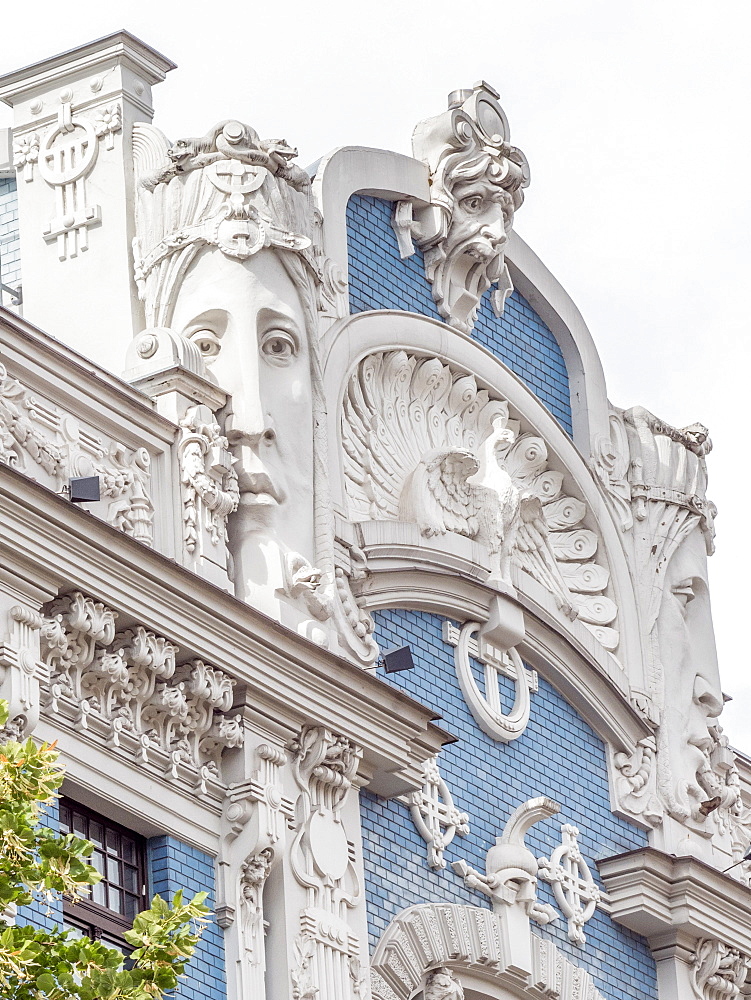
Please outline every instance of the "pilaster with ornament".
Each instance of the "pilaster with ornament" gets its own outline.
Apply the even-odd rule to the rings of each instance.
[[[40,656],[40,631],[44,624],[44,619],[35,609],[18,604],[10,608],[7,616],[8,631],[0,646],[0,698],[8,702],[8,720],[0,732],[0,736],[20,740],[32,732],[39,720],[40,704],[40,684],[46,680],[47,669]]]
[[[349,920],[349,913],[362,903],[362,889],[343,821],[345,803],[355,783],[362,750],[346,737],[321,726],[305,726],[293,745],[293,771],[299,791],[295,809],[295,835],[290,852],[291,869],[305,902],[300,912],[299,932],[295,944],[298,960],[291,970],[292,994],[301,997],[312,996],[311,990],[332,1000],[351,1000],[360,990],[361,943]]]
[[[215,563],[226,571],[228,563],[227,532],[227,518],[238,508],[239,496],[237,477],[226,437],[222,433],[212,411],[205,405],[190,407],[180,422],[181,433],[178,445],[183,511],[183,541],[187,555],[199,565],[204,561]]]
[[[18,170],[23,170],[25,182],[32,182],[35,177],[35,165],[39,175],[54,191],[54,212],[42,234],[46,242],[56,244],[59,261],[66,261],[89,249],[88,230],[101,222],[101,207],[90,204],[87,180],[96,165],[100,139],[104,139],[105,149],[114,149],[113,134],[122,128],[121,106],[117,103],[96,110],[93,115],[72,110],[71,92],[64,91],[61,95],[56,121],[40,134],[36,131],[20,135],[14,144],[14,163]]]

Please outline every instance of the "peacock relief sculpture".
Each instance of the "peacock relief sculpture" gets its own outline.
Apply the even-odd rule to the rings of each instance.
[[[583,526],[586,504],[562,493],[563,473],[548,469],[546,443],[509,416],[508,403],[479,388],[474,377],[435,358],[415,356],[401,350],[373,353],[362,360],[349,380],[343,405],[342,432],[349,513],[353,520],[395,520],[416,522],[423,536],[431,538],[451,532],[473,539],[486,547],[490,566],[489,584],[511,585],[511,568],[514,563],[544,586],[567,617],[580,619],[608,649],[616,649],[619,634],[612,626],[617,614],[616,604],[603,594],[608,584],[609,571],[595,562],[598,541],[596,533]]]

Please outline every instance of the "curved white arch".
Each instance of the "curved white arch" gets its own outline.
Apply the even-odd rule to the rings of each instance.
[[[329,402],[328,429],[331,474],[330,479],[331,496],[336,510],[346,520],[347,506],[341,457],[342,451],[340,413],[349,375],[363,358],[374,352],[401,349],[441,359],[474,375],[481,382],[494,389],[545,440],[552,466],[564,471],[585,503],[602,543],[611,574],[613,596],[618,606],[621,635],[619,659],[628,666],[631,683],[638,688],[643,683],[638,625],[633,588],[621,540],[620,533],[588,467],[566,433],[525,384],[486,348],[442,322],[415,314],[390,310],[361,313],[336,322],[323,337],[321,348],[325,396]],[[445,589],[456,588],[456,577],[477,584],[483,577],[480,550],[465,538],[442,537],[439,549],[424,545],[410,535],[411,526],[395,521],[365,522],[360,526],[370,544],[379,549],[392,562],[399,549],[419,569],[427,569],[425,558],[431,560],[437,572],[430,584],[441,590],[441,573],[445,580]],[[549,608],[550,602],[540,595],[541,588],[525,574],[519,574],[519,586],[535,602]],[[578,636],[583,627],[554,614],[559,630]]]
[[[561,1000],[603,1000],[589,973],[566,958],[553,943],[530,933],[532,969],[523,969],[515,960],[516,945],[510,938],[507,922],[492,911],[467,905],[435,903],[416,905],[401,912],[384,931],[371,960],[371,985],[373,1000],[412,1000],[421,994],[427,972],[440,967],[448,968],[471,990],[476,987],[479,995],[496,1000],[515,998],[557,998]]]
[[[512,232],[506,256],[514,285],[546,323],[559,344],[568,370],[574,439],[583,454],[589,458],[599,437],[608,434],[608,405],[605,379],[601,361],[592,337],[578,309],[557,280],[521,237]],[[322,234],[325,253],[339,266],[346,284],[348,280],[346,209],[350,196],[361,193],[390,200],[409,199],[419,206],[429,203],[429,172],[426,165],[412,157],[390,151],[364,147],[347,146],[334,149],[315,164],[313,192],[323,219]]]

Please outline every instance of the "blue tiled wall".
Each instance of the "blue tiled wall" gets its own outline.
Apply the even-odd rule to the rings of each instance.
[[[197,892],[210,891],[205,904],[213,908],[215,880],[214,861],[212,857],[169,836],[152,838],[148,843],[148,856],[151,891],[170,901],[177,890],[183,889],[184,899],[190,899]],[[187,968],[187,975],[180,983],[177,994],[182,1000],[225,1000],[227,994],[226,985],[223,933],[214,920],[205,929],[196,953]]]
[[[50,930],[62,923],[62,902],[59,898],[51,901],[40,899],[27,906],[19,908],[17,922],[21,925],[31,925],[46,930]],[[59,809],[57,801],[46,807],[40,818],[40,825],[59,833]]]
[[[0,178],[0,277],[3,283],[13,288],[17,287],[21,280],[20,261],[20,247],[17,193],[15,178]],[[8,304],[4,296],[1,304]]]
[[[405,260],[400,259],[396,237],[391,224],[393,202],[368,196],[356,195],[350,199],[347,210],[350,308],[352,313],[378,309],[398,309],[440,319],[431,292],[431,287],[425,276],[423,255],[420,250]],[[503,315],[498,319],[492,311],[489,293],[483,297],[472,337],[492,352],[523,380],[570,434],[572,429],[568,375],[561,350],[552,333],[523,297],[515,290],[507,301]]]
[[[561,823],[573,823],[579,828],[582,853],[597,879],[596,860],[647,845],[645,833],[611,814],[604,744],[588,725],[543,677],[538,692],[532,695],[531,719],[523,736],[508,745],[494,741],[479,729],[462,696],[455,674],[452,647],[443,642],[440,617],[415,611],[392,610],[376,612],[376,637],[383,649],[410,643],[417,668],[383,678],[442,714],[442,725],[460,739],[443,750],[438,763],[458,809],[470,813],[470,834],[464,838],[456,837],[445,853],[447,868],[437,873],[426,866],[426,845],[415,828],[406,805],[365,794],[361,800],[368,913],[372,947],[393,917],[404,908],[421,902],[446,901],[490,907],[487,896],[468,890],[450,868],[451,861],[464,859],[473,867],[483,872],[486,853],[514,809],[525,800],[545,794],[562,804],[561,814],[532,828],[526,839],[535,856],[548,856],[560,842]],[[657,995],[655,967],[646,942],[615,924],[599,910],[585,926],[587,941],[583,949],[568,942],[565,918],[545,927],[534,925],[535,933],[552,938],[575,963],[589,969],[606,1000],[650,1000]],[[552,888],[540,881],[540,900],[554,904]]]

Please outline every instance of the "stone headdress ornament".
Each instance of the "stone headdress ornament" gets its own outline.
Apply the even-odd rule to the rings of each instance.
[[[399,203],[393,220],[403,258],[414,253],[413,239],[425,255],[425,269],[439,313],[452,325],[467,333],[473,328],[482,295],[496,284],[491,303],[499,316],[512,286],[504,255],[515,212],[521,206],[529,178],[528,162],[523,152],[509,143],[509,123],[498,101],[499,93],[482,80],[471,89],[458,90],[449,95],[449,110],[417,124],[412,141],[414,156],[426,163],[430,172],[430,207],[414,209],[410,202]]]
[[[635,539],[641,553],[640,558],[650,570],[652,580],[661,579],[665,567],[685,537],[699,524],[703,532],[708,554],[714,551],[714,519],[717,507],[706,497],[707,481],[706,458],[713,447],[707,428],[698,423],[682,428],[676,428],[659,419],[643,407],[635,407],[621,413],[628,441],[629,459],[628,478],[634,522]],[[652,628],[657,616],[661,591],[659,587],[650,586],[646,609],[648,627]]]
[[[136,181],[136,237],[133,244],[136,283],[146,304],[147,326],[169,326],[176,291],[188,266],[202,247],[216,247],[226,256],[243,262],[266,246],[299,253],[315,271],[314,216],[308,175],[292,161],[298,152],[283,140],[261,140],[252,128],[233,119],[218,123],[204,137],[180,139],[171,146],[162,133],[151,125],[136,124],[133,138]]]

